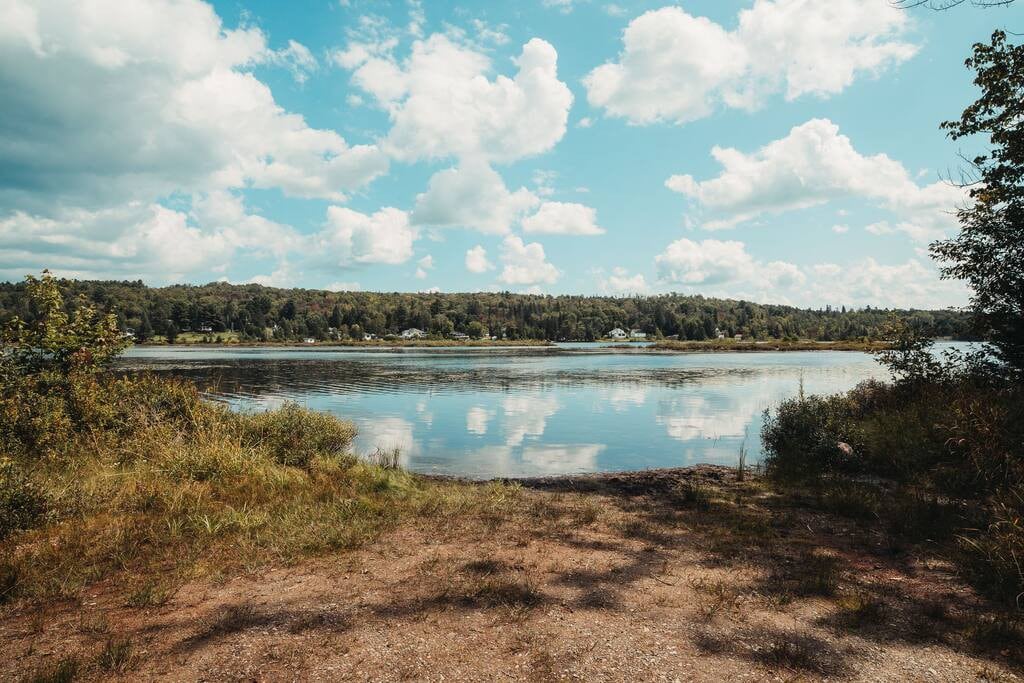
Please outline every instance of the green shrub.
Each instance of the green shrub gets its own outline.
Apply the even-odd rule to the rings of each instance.
[[[855,469],[857,462],[844,454],[839,443],[860,444],[856,428],[850,417],[852,404],[845,396],[836,395],[824,397],[819,396],[799,397],[782,402],[774,414],[766,410],[761,436],[766,455],[764,463],[769,474],[781,479],[794,480],[813,478],[835,471]]]
[[[355,426],[332,416],[306,409],[295,403],[287,403],[279,409],[257,414],[244,415],[239,418],[244,442],[250,446],[263,449],[278,463],[307,468],[316,455],[339,457],[349,452],[355,433]]]

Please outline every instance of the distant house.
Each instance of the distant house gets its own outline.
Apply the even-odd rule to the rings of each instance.
[[[213,330],[212,326],[208,325],[201,325],[198,329],[199,332],[204,333],[211,333],[214,331]]]
[[[401,332],[401,337],[404,339],[415,339],[422,338],[426,336],[425,332],[417,328],[410,328]]]
[[[627,333],[622,329],[617,327],[608,332],[607,337],[614,339],[624,339],[627,337]]]
[[[453,332],[449,335],[451,339],[456,340],[464,341],[469,339],[469,335],[461,332]]]
[[[741,334],[737,334],[734,336],[734,340],[737,341],[742,341],[743,337],[743,335]]]
[[[316,343],[316,339],[315,339],[311,337],[308,337],[303,340],[307,344],[312,344]]]
[[[718,339],[724,339],[725,337],[725,333],[718,328],[716,326],[715,331],[715,337]]]
[[[646,339],[647,336],[646,333],[635,329],[630,331],[629,336],[630,338],[635,340],[638,339]]]
[[[375,334],[369,333],[365,333],[363,336],[363,340],[366,341],[372,341],[376,339],[377,338]]]

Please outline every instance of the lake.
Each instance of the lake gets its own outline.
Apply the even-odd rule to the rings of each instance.
[[[669,354],[611,350],[598,345],[572,344],[553,348],[457,349],[234,348],[134,347],[126,353],[121,366],[183,376],[200,384],[212,397],[240,410],[263,410],[291,401],[355,421],[359,430],[355,448],[361,453],[399,447],[403,464],[414,471],[471,477],[524,476],[685,466],[701,463],[735,465],[742,447],[750,464],[762,458],[759,435],[764,410],[798,393],[801,382],[807,394],[845,391],[866,378],[886,378],[886,372],[868,354],[840,351]]]

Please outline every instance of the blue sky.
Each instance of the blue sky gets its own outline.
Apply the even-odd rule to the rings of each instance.
[[[952,143],[937,127],[975,97],[970,74],[961,66],[973,42],[986,40],[994,28],[1021,28],[1020,8],[900,11],[883,0],[694,0],[679,3],[543,0],[503,3],[330,0],[301,3],[243,1],[51,2],[6,1],[0,13],[0,179],[0,276],[13,281],[44,267],[73,277],[142,279],[148,283],[229,281],[318,288],[406,291],[507,290],[552,293],[699,293],[784,303],[938,307],[965,303],[967,293],[959,283],[940,282],[925,250],[928,242],[956,230],[950,213],[964,195],[942,180],[972,143]]]

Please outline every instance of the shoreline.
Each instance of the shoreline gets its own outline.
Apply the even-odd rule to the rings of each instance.
[[[445,352],[456,352],[461,350],[498,351],[541,351],[547,353],[582,354],[633,353],[659,355],[690,353],[747,353],[824,351],[862,352],[867,353],[888,348],[885,342],[866,343],[860,342],[788,342],[774,341],[714,343],[710,342],[657,342],[641,343],[585,342],[555,342],[532,341],[528,342],[460,343],[417,343],[413,342],[379,343],[368,342],[350,343],[319,342],[312,345],[299,342],[280,342],[155,344],[147,343],[133,344],[131,348],[145,349],[190,350],[215,350],[219,349],[301,351],[399,352],[409,350]],[[592,346],[571,346],[577,344],[595,344]]]

